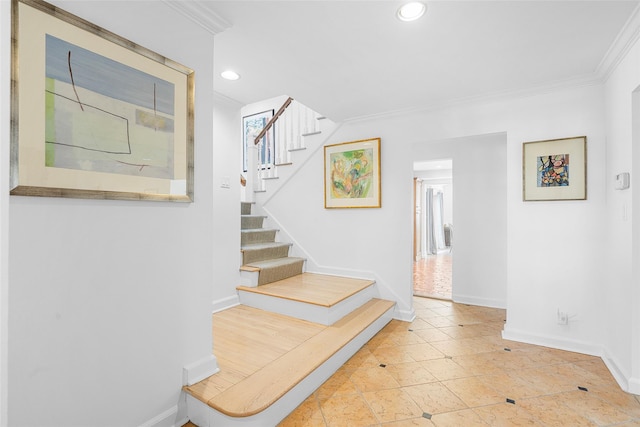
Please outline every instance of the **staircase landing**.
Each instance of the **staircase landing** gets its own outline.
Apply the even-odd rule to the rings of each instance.
[[[325,325],[332,325],[340,319],[375,296],[374,280],[360,279],[310,273],[303,273],[298,275],[256,287],[241,286],[237,287],[240,302],[245,305]]]
[[[354,295],[372,285],[375,282],[365,279],[361,279],[349,278],[311,273],[303,273],[303,274],[268,284],[257,287],[252,287],[238,286],[238,290],[287,299],[326,307],[330,307]]]
[[[372,299],[331,326],[325,326],[241,305],[213,314],[213,339],[220,372],[196,384],[184,388],[190,398],[188,402],[191,419],[198,426],[234,425],[255,426],[275,425],[327,379],[391,319],[394,302],[377,299]]]

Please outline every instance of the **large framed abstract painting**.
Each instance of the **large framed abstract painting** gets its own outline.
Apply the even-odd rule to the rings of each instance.
[[[109,199],[178,201],[193,202],[194,122],[194,71],[40,0],[12,0],[12,60],[11,195]]]
[[[380,138],[361,140],[324,146],[325,178],[325,208],[381,208]]]
[[[245,173],[248,169],[248,156],[247,151],[248,147],[255,144],[255,140],[266,126],[274,115],[274,109],[262,112],[243,117],[243,170]],[[273,126],[265,134],[260,141],[259,163],[261,168],[267,168],[273,166],[275,162],[275,131]]]
[[[586,200],[586,169],[587,163],[586,136],[539,141],[527,142],[523,144],[523,201],[572,200]]]

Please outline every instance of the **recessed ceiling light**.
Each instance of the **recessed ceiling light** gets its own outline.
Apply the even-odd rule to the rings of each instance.
[[[426,9],[426,5],[421,2],[410,2],[400,7],[397,12],[397,16],[400,20],[405,21],[412,21],[417,19],[421,17],[425,13]]]
[[[231,80],[238,80],[240,77],[240,75],[235,72],[231,70],[227,70],[223,72],[222,71],[221,75],[224,79]]]

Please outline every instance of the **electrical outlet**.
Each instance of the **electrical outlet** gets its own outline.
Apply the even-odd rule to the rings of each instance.
[[[560,325],[567,325],[569,320],[569,318],[568,313],[564,312],[561,312],[558,308],[557,317],[557,323]]]

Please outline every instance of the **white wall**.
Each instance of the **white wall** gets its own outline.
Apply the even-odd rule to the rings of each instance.
[[[212,262],[214,271],[213,288],[213,311],[239,303],[236,288],[239,284],[239,268],[241,264],[240,245],[240,195],[241,189],[240,180],[241,148],[241,122],[240,111],[241,105],[235,101],[216,93],[214,94],[213,129],[214,170],[213,183],[214,202],[213,211],[213,233],[214,237],[213,258]],[[225,182],[230,184],[229,189],[224,186]]]
[[[321,149],[269,202],[269,210],[309,255],[312,264],[330,269],[374,273],[389,296],[395,296],[404,311],[411,307],[411,257],[413,212],[412,181],[413,147],[426,142],[486,134],[506,134],[506,156],[494,164],[496,180],[506,183],[507,247],[507,297],[508,321],[505,327],[505,337],[592,353],[600,353],[606,319],[600,306],[605,293],[602,263],[602,245],[605,240],[605,169],[604,98],[602,85],[575,87],[511,99],[498,99],[449,107],[436,111],[420,111],[346,123],[327,143],[335,143],[374,137],[382,138],[382,209],[324,210],[323,205],[323,163]],[[584,201],[522,202],[522,142],[586,135],[588,140],[588,199]],[[570,325],[557,325],[557,308],[572,314]],[[456,236],[462,234],[456,214]],[[464,166],[456,163],[455,170],[464,170]],[[475,209],[472,204],[459,209]]]
[[[640,122],[640,96],[637,92],[640,82],[640,45],[636,43],[608,80],[605,87],[607,144],[606,159],[607,237],[603,246],[603,260],[606,264],[606,276],[602,283],[605,289],[602,307],[607,330],[604,340],[606,360],[619,381],[628,382],[629,389],[640,395],[640,299],[640,292],[637,287],[640,282],[640,233],[636,224],[640,224],[640,183],[637,171],[640,164]],[[631,172],[632,184],[630,190],[614,191],[614,176],[621,172]]]
[[[228,141],[216,141],[220,146],[212,144],[212,110],[213,35],[182,17],[163,2],[52,1],[56,5],[191,68],[196,71],[195,172],[195,203],[137,202],[18,197],[9,198],[9,233],[8,424],[12,426],[90,426],[135,426],[160,417],[162,422],[178,421],[184,414],[181,405],[182,367],[211,356],[211,305],[213,276],[228,277],[232,265],[213,268],[214,242],[212,220],[224,221],[225,215],[214,210],[213,157]],[[217,237],[215,247],[232,246],[238,238],[236,233],[230,243],[231,236]],[[2,73],[3,108],[0,123],[10,122],[5,108],[6,78]],[[4,0],[2,10],[3,47],[5,31],[10,20]],[[6,219],[4,194],[1,218]],[[8,51],[2,49],[2,62],[7,60]],[[228,208],[215,202],[217,209]],[[6,162],[0,170],[6,174]],[[7,238],[3,227],[2,242]]]
[[[452,296],[454,301],[502,308],[506,307],[507,269],[507,196],[507,179],[496,179],[497,174],[502,175],[506,161],[507,142],[505,133],[459,138],[442,141],[430,141],[413,144],[412,151],[413,161],[425,161],[444,158],[453,158],[453,180],[456,190],[453,196],[454,240],[453,245]]]

